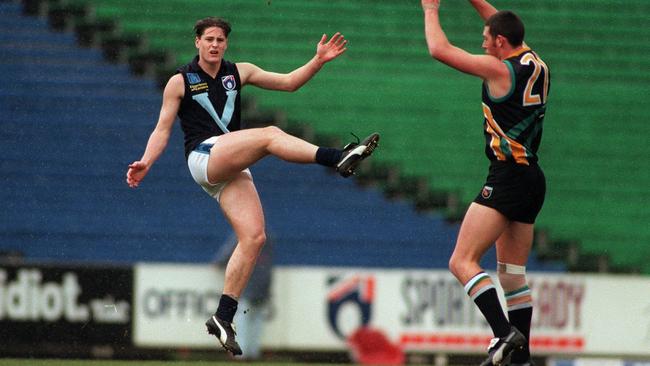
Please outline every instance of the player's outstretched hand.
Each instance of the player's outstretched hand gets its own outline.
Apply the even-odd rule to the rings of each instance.
[[[320,60],[324,63],[330,61],[345,52],[347,48],[346,49],[347,40],[345,40],[344,36],[337,32],[332,37],[328,42],[327,39],[327,35],[324,33],[321,39],[317,46],[317,50],[316,54]]]
[[[141,161],[136,161],[131,164],[127,167],[129,168],[126,175],[126,181],[128,185],[132,188],[136,188],[148,172],[150,166]]]

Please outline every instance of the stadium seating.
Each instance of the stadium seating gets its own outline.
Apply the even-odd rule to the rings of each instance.
[[[178,0],[136,2],[71,0],[67,3],[89,4],[96,19],[115,21],[121,34],[136,37],[154,49],[174,54],[178,65],[194,56],[191,28],[193,21],[206,15],[224,15],[234,24],[228,58],[250,60],[269,70],[289,71],[309,59],[320,34],[341,31],[350,41],[348,54],[330,65],[295,96],[252,89],[246,92],[258,98],[260,108],[284,110],[292,122],[311,125],[318,132],[345,138],[349,130],[361,134],[375,130],[383,132],[382,148],[375,160],[399,167],[405,177],[425,177],[431,190],[454,192],[466,203],[477,193],[488,166],[482,152],[481,118],[478,100],[480,82],[434,62],[428,57],[422,34],[421,12],[417,3],[331,0],[326,2],[294,0],[260,2],[251,0],[220,3],[218,7],[208,0],[193,1],[191,6]],[[644,117],[644,97],[650,94],[648,1],[632,0],[622,7],[608,1],[550,0],[545,2],[504,0],[495,2],[496,6],[517,10],[527,25],[527,42],[542,55],[552,71],[552,84],[543,143],[540,154],[549,184],[547,200],[537,226],[547,230],[556,241],[580,241],[582,253],[610,257],[612,268],[649,271],[644,259],[650,256],[650,212],[646,207],[650,173],[646,161],[650,153],[643,139],[650,131]],[[447,1],[441,9],[443,26],[452,42],[472,52],[480,52],[482,24],[470,6],[461,1]]]
[[[1,172],[0,253],[22,252],[27,260],[46,261],[131,263],[140,261],[187,262],[210,262],[230,232],[216,205],[192,181],[185,166],[179,129],[175,130],[166,152],[137,191],[129,189],[123,180],[127,164],[140,156],[158,114],[160,93],[153,80],[131,76],[126,66],[106,63],[98,50],[80,49],[71,33],[51,33],[44,19],[20,16],[20,5],[0,1],[0,63],[7,72],[0,87],[0,110],[2,129],[0,134]],[[269,157],[252,169],[267,213],[269,228],[275,241],[275,263],[286,265],[300,265],[441,268],[446,266],[458,227],[445,221],[440,215],[418,215],[408,202],[388,202],[376,188],[359,188],[352,179],[346,181],[318,166],[289,165]],[[531,268],[541,270],[562,270],[562,265],[540,263],[533,259]],[[492,253],[486,260],[495,261]]]

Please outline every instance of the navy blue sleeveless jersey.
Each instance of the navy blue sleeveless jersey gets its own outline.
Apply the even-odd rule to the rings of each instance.
[[[198,55],[193,61],[177,69],[177,72],[182,74],[185,86],[185,92],[179,108],[178,115],[184,135],[186,160],[189,155],[201,142],[210,137],[241,129],[241,111],[240,98],[241,84],[237,66],[233,63],[223,60],[217,75],[213,78],[202,70],[198,64]]]
[[[537,54],[528,48],[523,49],[502,61],[509,67],[512,83],[511,88],[507,95],[500,98],[492,97],[485,82],[483,83],[482,98],[484,117],[484,133],[486,141],[486,155],[492,161],[503,161],[526,165],[535,164],[538,159],[537,152],[541,141],[542,127],[550,84],[550,76],[548,67]]]

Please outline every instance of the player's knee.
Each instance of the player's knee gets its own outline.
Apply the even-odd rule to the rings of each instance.
[[[259,231],[250,232],[240,236],[239,239],[239,245],[241,245],[243,250],[249,254],[256,257],[259,252],[262,248],[266,242],[266,234],[263,229]]]
[[[527,285],[527,282],[525,270],[525,266],[516,265],[505,263],[499,262],[497,268],[497,273],[501,287],[507,292],[514,291],[523,288]]]
[[[264,245],[266,241],[266,235],[264,231],[262,231],[248,236],[245,240],[247,248],[248,248],[256,253],[257,253],[261,250]]]
[[[458,256],[452,255],[450,258],[448,263],[448,267],[450,271],[456,278],[460,278],[460,275],[463,271],[464,266],[462,261]]]
[[[450,272],[463,284],[467,279],[472,277],[482,270],[478,260],[471,257],[460,255],[454,253],[450,258],[448,265]]]
[[[255,261],[259,255],[266,241],[266,236],[264,232],[260,232],[260,233],[243,236],[239,238],[239,246],[241,251],[241,255],[248,261]]]
[[[269,127],[265,127],[261,130],[264,135],[264,136],[269,138],[272,140],[286,133],[276,126],[267,126]]]
[[[261,232],[253,238],[254,245],[261,250],[264,245],[266,242],[267,238],[265,232]]]

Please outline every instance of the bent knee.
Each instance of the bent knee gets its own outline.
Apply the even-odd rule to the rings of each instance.
[[[267,137],[273,138],[277,136],[285,134],[285,132],[279,128],[275,126],[269,126],[262,128],[262,133]]]
[[[266,235],[264,231],[251,235],[249,235],[240,239],[240,245],[248,251],[254,252],[256,256],[264,245],[266,241]]]
[[[460,272],[462,267],[461,262],[459,258],[453,255],[452,255],[449,260],[448,265],[449,270],[456,278]]]
[[[497,274],[501,287],[507,292],[517,290],[523,288],[527,286],[526,270],[526,266],[517,265],[506,263],[498,262],[497,270]]]
[[[253,245],[261,250],[261,249],[264,245],[266,242],[267,238],[265,233],[263,232],[260,233],[252,238]]]
[[[482,270],[478,262],[461,256],[456,255],[452,255],[449,261],[448,266],[450,271],[459,281],[463,283],[480,271]]]

